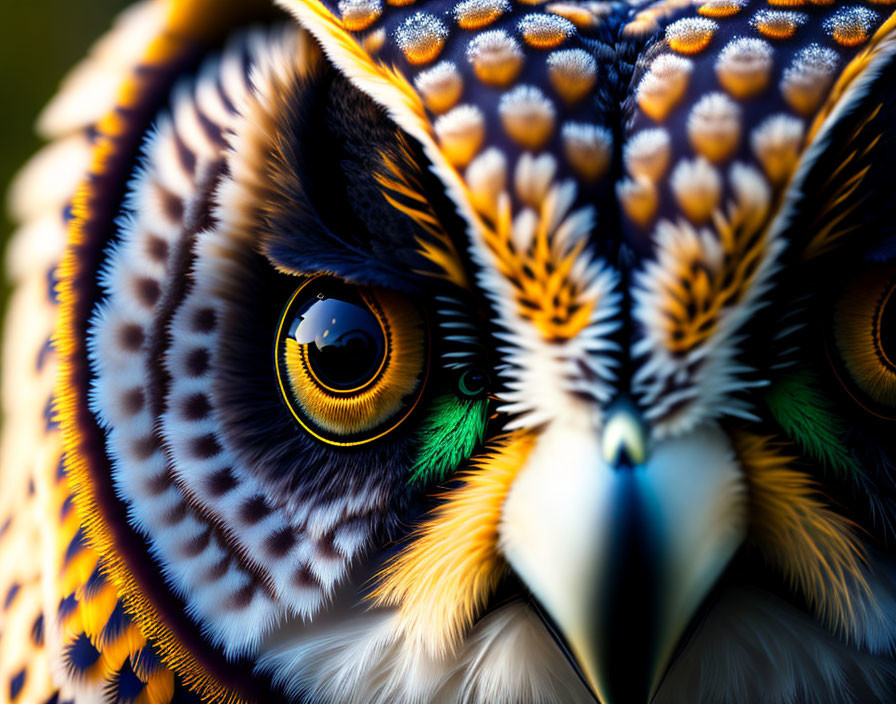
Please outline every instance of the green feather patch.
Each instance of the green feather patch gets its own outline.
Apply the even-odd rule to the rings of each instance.
[[[819,390],[818,380],[810,370],[800,370],[782,377],[773,384],[766,396],[766,402],[775,419],[785,432],[801,449],[809,457],[840,476],[861,472],[861,468],[844,445],[846,424],[835,412],[833,403]]]
[[[425,484],[443,482],[466,460],[470,458],[476,446],[482,442],[487,422],[488,399],[462,399],[453,394],[436,397],[428,416],[419,432],[420,448],[411,470],[411,481]]]

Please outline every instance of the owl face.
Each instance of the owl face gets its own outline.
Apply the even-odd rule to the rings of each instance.
[[[362,702],[635,702],[697,700],[746,701],[757,695],[746,672],[767,665],[759,645],[784,637],[789,692],[815,654],[846,674],[817,686],[835,699],[842,683],[883,696],[894,634],[888,548],[893,449],[888,431],[896,414],[896,272],[892,237],[884,232],[887,195],[870,184],[887,176],[878,155],[891,152],[893,19],[882,6],[766,8],[756,3],[555,4],[545,8],[499,1],[391,3],[282,1],[283,15],[269,28],[244,30],[221,13],[229,40],[202,58],[196,46],[208,7],[189,3],[167,13],[115,111],[100,124],[90,178],[73,203],[68,250],[62,266],[59,404],[84,535],[135,623],[186,688],[219,701]]]

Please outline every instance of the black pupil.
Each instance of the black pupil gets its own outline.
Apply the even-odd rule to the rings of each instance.
[[[333,297],[319,296],[300,307],[289,332],[300,344],[307,345],[308,360],[313,372],[325,386],[338,391],[349,391],[364,386],[374,378],[381,366],[385,354],[386,342],[383,330],[376,316],[360,301],[356,303]]]
[[[881,351],[892,369],[896,369],[896,299],[896,290],[891,289],[890,293],[879,315],[879,336]]]

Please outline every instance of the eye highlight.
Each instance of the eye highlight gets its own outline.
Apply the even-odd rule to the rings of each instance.
[[[293,295],[281,319],[276,340],[277,375],[283,397],[297,421],[312,435],[332,445],[349,446],[370,442],[394,430],[414,409],[422,393],[428,368],[426,324],[418,311],[405,297],[384,289],[355,287],[328,277],[318,277],[305,282]]]
[[[834,329],[836,342],[844,365],[855,383],[874,403],[889,407],[896,407],[896,267],[886,266],[875,268],[849,284],[835,307]]]

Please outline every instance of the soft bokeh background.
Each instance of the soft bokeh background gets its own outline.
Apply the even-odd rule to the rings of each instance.
[[[21,165],[41,143],[32,128],[38,113],[55,91],[65,73],[86,51],[92,42],[109,27],[117,12],[129,4],[129,0],[0,0],[0,89],[3,98],[0,102],[0,193],[2,197],[2,218],[0,222],[0,244],[4,249],[12,228],[8,218],[6,194],[10,180]],[[4,283],[0,297],[0,305],[5,304],[6,287]]]

